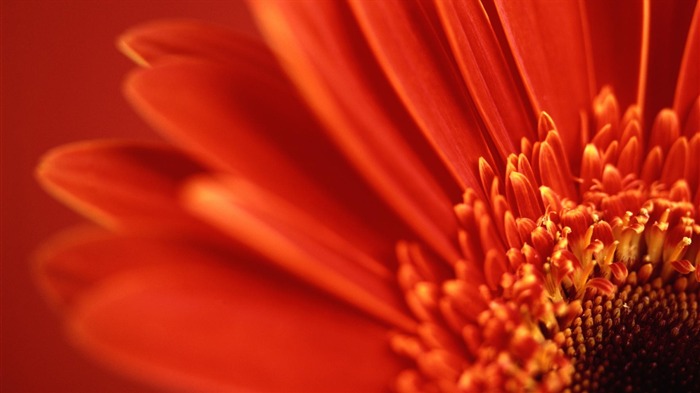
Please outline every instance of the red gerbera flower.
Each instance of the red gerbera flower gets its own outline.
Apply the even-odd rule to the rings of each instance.
[[[700,390],[698,292],[700,288],[700,81],[700,9],[693,0],[656,3],[460,1],[251,2],[266,44],[234,34],[225,28],[184,21],[153,23],[128,31],[119,46],[142,67],[127,78],[126,95],[136,108],[171,143],[83,142],[50,152],[39,167],[39,179],[50,192],[107,229],[74,229],[49,243],[41,253],[39,275],[44,287],[63,312],[75,343],[108,365],[143,379],[176,389],[267,391],[378,391],[391,388],[399,392],[606,391]]]

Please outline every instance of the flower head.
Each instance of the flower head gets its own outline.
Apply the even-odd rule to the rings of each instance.
[[[112,366],[167,386],[217,390],[294,391],[510,392],[696,390],[700,387],[698,293],[700,289],[700,112],[698,73],[700,8],[693,2],[675,2],[671,11],[655,3],[556,2],[456,1],[417,2],[352,0],[348,2],[250,2],[267,44],[237,35],[225,28],[184,21],[149,24],[126,33],[118,45],[143,67],[128,78],[125,92],[137,110],[173,143],[89,142],[61,148],[47,155],[38,172],[46,189],[111,230],[75,230],[53,241],[41,254],[40,277],[45,288],[65,313],[78,344]],[[618,37],[610,37],[622,8],[633,16]]]

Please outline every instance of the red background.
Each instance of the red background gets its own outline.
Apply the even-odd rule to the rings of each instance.
[[[33,170],[40,156],[51,147],[76,140],[115,136],[138,138],[156,138],[132,111],[120,94],[122,77],[134,66],[115,49],[115,38],[129,26],[153,19],[184,16],[225,23],[249,31],[253,30],[248,14],[240,2],[221,1],[59,0],[2,0],[2,157],[2,203],[1,282],[2,296],[0,390],[5,393],[16,392],[149,392],[153,389],[125,379],[95,365],[69,345],[62,334],[60,320],[44,302],[31,277],[30,255],[40,242],[62,228],[81,222],[80,218],[44,194],[33,178]]]

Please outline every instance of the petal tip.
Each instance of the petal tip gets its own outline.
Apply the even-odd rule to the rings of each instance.
[[[91,141],[81,141],[67,144],[52,148],[41,156],[35,168],[34,175],[38,182],[45,188],[50,187],[54,185],[55,175],[59,173],[64,162],[67,157],[74,153],[89,147],[91,145],[95,143]]]
[[[133,37],[127,33],[118,38],[116,42],[116,46],[118,50],[128,58],[138,65],[144,67],[149,67],[150,65],[146,59],[140,54],[133,43]]]

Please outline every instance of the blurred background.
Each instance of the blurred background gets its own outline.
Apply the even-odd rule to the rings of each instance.
[[[150,139],[157,138],[132,111],[121,95],[122,78],[134,66],[115,49],[115,39],[122,31],[138,23],[160,18],[189,17],[222,23],[253,33],[253,24],[241,1],[207,0],[2,0],[1,19],[2,112],[1,163],[2,175],[1,256],[0,389],[3,393],[22,392],[154,392],[152,388],[127,380],[99,367],[71,347],[64,337],[60,320],[44,301],[31,276],[31,254],[42,241],[63,228],[80,223],[82,219],[46,195],[38,186],[33,176],[34,167],[42,154],[52,147],[77,140],[112,137]]]

